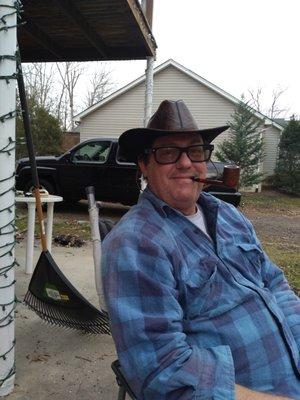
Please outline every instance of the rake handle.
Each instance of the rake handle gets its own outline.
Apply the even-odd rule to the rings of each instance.
[[[38,188],[35,188],[34,190],[36,202],[36,208],[38,219],[40,229],[41,241],[42,249],[43,251],[47,251],[47,245],[45,229],[44,218],[42,208],[41,196]]]
[[[47,251],[46,237],[45,230],[43,213],[42,209],[41,196],[39,190],[39,182],[37,169],[33,142],[31,132],[28,106],[26,96],[24,81],[22,71],[21,63],[19,60],[18,65],[18,77],[17,79],[20,99],[22,115],[26,140],[26,144],[28,152],[30,162],[32,178],[34,186],[34,191],[36,203],[36,207],[40,229],[41,241],[43,251]]]

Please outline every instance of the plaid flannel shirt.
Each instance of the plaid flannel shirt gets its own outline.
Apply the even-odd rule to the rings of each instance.
[[[150,190],[146,189],[135,206],[125,215],[103,242],[102,265],[104,290],[111,322],[111,328],[121,365],[130,384],[139,399],[163,400],[218,399],[230,400],[235,398],[235,382],[254,390],[284,395],[300,400],[300,300],[290,289],[280,269],[273,264],[262,250],[251,224],[238,210],[206,193],[201,194],[199,201],[206,217],[211,240],[184,216],[157,198]]]

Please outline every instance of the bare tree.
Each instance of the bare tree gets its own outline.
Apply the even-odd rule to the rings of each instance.
[[[250,95],[250,100],[251,106],[257,110],[258,112],[262,112],[261,109],[261,102],[262,88],[258,86],[256,90],[252,89],[249,89],[248,91]]]
[[[281,117],[284,112],[285,115],[288,111],[288,108],[284,108],[279,105],[280,98],[286,91],[286,89],[277,88],[272,91],[272,96],[271,103],[270,107],[266,108],[262,107],[263,102],[262,99],[264,94],[262,88],[258,87],[257,89],[252,89],[248,90],[250,97],[249,103],[253,108],[267,116],[271,119],[275,119]]]
[[[53,68],[53,64],[37,63],[31,63],[33,64],[28,64],[23,67],[24,78],[26,85],[27,93],[30,97],[34,97],[35,100],[38,105],[48,110],[52,110],[55,102],[54,95]]]
[[[88,107],[104,98],[107,94],[113,90],[114,86],[111,79],[111,72],[104,64],[98,63],[91,63],[66,62],[62,63],[51,64],[43,63],[26,64],[23,68],[28,96],[34,98],[36,104],[44,108],[57,118],[60,122],[61,128],[65,131],[69,129],[74,130],[75,126],[74,119],[78,107],[84,106]],[[90,77],[90,81],[85,84],[87,88],[81,97],[76,98],[76,92],[79,87],[78,83],[83,74],[84,70],[87,77]],[[92,73],[85,72],[92,66]]]
[[[61,89],[60,90],[57,95],[56,100],[56,104],[55,115],[58,119],[60,121],[60,125],[63,131],[63,132],[67,131],[70,126],[70,116],[69,101],[66,89],[65,89],[64,85],[61,85],[59,89]]]
[[[111,71],[108,70],[103,66],[99,63],[97,63],[96,68],[92,75],[88,86],[87,93],[85,99],[85,107],[89,107],[103,99],[107,94],[113,90],[114,86],[111,80]]]
[[[288,108],[282,108],[278,105],[278,101],[280,97],[286,90],[287,89],[275,89],[277,90],[273,90],[272,97],[272,102],[267,115],[272,119],[274,119],[280,117],[282,113],[286,113],[288,110]]]
[[[62,93],[60,97],[61,105],[66,94],[67,98],[69,107],[69,113],[68,118],[64,118],[69,122],[64,125],[69,125],[70,129],[74,130],[75,126],[74,121],[75,107],[74,103],[75,97],[75,88],[81,75],[83,71],[83,67],[81,63],[75,62],[65,62],[60,64],[56,63],[57,69],[59,73],[61,79],[62,87]]]
[[[55,115],[58,119],[63,130],[64,131],[66,131],[67,127],[67,117],[68,103],[66,97],[66,91],[64,85],[61,85],[61,86],[56,96],[55,111]]]

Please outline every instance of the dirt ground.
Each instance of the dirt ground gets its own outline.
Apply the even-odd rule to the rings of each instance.
[[[258,236],[261,240],[272,241],[272,237],[276,239],[276,241],[281,240],[288,245],[292,246],[300,243],[300,209],[296,210],[295,209],[291,210],[284,208],[275,210],[273,209],[267,210],[265,209],[262,211],[252,205],[242,205],[240,209],[250,220],[253,224]],[[82,201],[71,208],[62,204],[58,204],[56,208],[56,216],[65,220],[77,220],[88,221],[87,207],[86,202]],[[121,205],[106,203],[102,203],[100,206],[100,218],[109,219],[117,222],[130,208]]]
[[[15,350],[16,360],[16,372],[15,391],[6,398],[10,400],[95,400],[113,400],[117,399],[118,388],[113,374],[110,368],[111,363],[117,358],[111,335],[87,335],[46,324],[23,304],[19,304],[16,311],[15,328],[16,346]],[[66,248],[53,246],[52,253],[54,258],[61,270],[78,290],[93,304],[98,307],[98,299],[95,288],[92,252],[92,246],[89,242],[82,248]],[[25,242],[17,244],[16,257],[21,266],[16,271],[16,294],[19,300],[24,298],[31,277],[26,275],[24,267],[25,253]],[[34,253],[34,258],[36,263],[40,253],[38,245]]]
[[[111,337],[107,335],[85,335],[75,332],[53,327],[44,323],[21,303],[16,310],[16,372],[15,391],[6,398],[10,400],[113,400],[118,398],[118,388],[110,366],[116,358],[115,348]],[[80,292],[97,307],[98,301],[95,288],[93,267],[92,248],[90,241],[83,248],[68,248],[53,246],[52,252],[55,259],[63,272]],[[300,217],[298,213],[291,215],[282,211],[276,213],[260,212],[250,207],[241,209],[253,222],[259,237],[269,241],[279,237],[281,241],[295,245],[299,244],[300,234]],[[21,240],[16,246],[16,256],[21,266],[16,270],[16,293],[19,299],[23,299],[31,277],[24,273],[25,247],[25,240]],[[87,203],[80,203],[73,207],[61,205],[57,205],[55,209],[55,218],[68,220],[88,221]],[[103,204],[100,217],[117,220],[127,211],[128,207]],[[37,243],[35,250],[35,262],[39,255],[40,251]]]
[[[300,215],[285,215],[283,214],[279,215],[269,214],[261,215],[263,214],[258,214],[252,211],[244,210],[245,215],[251,220],[260,239],[265,239],[274,237],[278,239],[279,237],[283,242],[287,242],[292,245],[300,242]]]

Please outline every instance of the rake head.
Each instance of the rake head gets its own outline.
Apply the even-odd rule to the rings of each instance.
[[[30,282],[29,287],[24,299],[25,304],[41,318],[51,324],[71,329],[79,330],[85,333],[98,334],[110,334],[108,313],[106,311],[96,308],[86,300],[68,280],[59,269],[51,255],[48,251],[43,251],[41,254]]]

